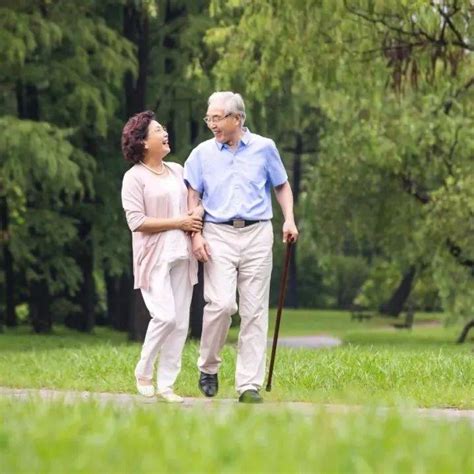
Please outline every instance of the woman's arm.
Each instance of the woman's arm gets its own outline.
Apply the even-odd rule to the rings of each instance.
[[[156,233],[176,229],[191,232],[199,232],[202,228],[202,218],[196,215],[186,215],[173,218],[158,218],[146,217],[141,225],[133,231],[152,233]]]
[[[202,228],[202,220],[200,216],[194,215],[185,215],[174,218],[155,218],[146,216],[143,198],[143,192],[141,184],[134,176],[125,174],[122,187],[122,203],[125,213],[128,225],[132,232],[138,232],[156,233],[176,229],[192,232],[199,232]]]

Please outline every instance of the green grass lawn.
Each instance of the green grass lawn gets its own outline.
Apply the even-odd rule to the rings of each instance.
[[[388,318],[377,316],[373,316],[370,320],[358,321],[352,321],[349,312],[345,311],[319,310],[296,310],[284,309],[282,313],[282,317],[280,330],[282,335],[287,335],[328,334],[339,336],[344,338],[348,335],[355,333],[372,334],[374,330],[387,330],[399,333],[401,335],[409,333],[411,331],[396,330],[390,326],[394,323],[399,323],[404,321],[396,318]],[[426,328],[429,323],[441,323],[444,316],[440,313],[416,313],[415,320],[415,330],[417,326]],[[447,339],[453,334],[452,342],[460,329],[456,326],[440,333]],[[273,309],[270,312],[270,334],[273,335],[274,324],[277,310]]]
[[[335,334],[346,342],[339,348],[317,350],[278,348],[272,393],[264,395],[268,400],[299,400],[330,403],[344,403],[396,405],[401,399],[419,406],[450,406],[464,408],[474,408],[473,392],[474,368],[472,339],[464,345],[456,345],[454,341],[459,328],[419,327],[409,331],[398,331],[388,327],[386,320],[374,319],[367,323],[350,322],[348,313],[319,311],[288,311],[284,313],[281,334]],[[58,326],[52,336],[32,335],[27,328],[12,329],[0,335],[0,386],[68,389],[135,393],[133,370],[139,354],[140,344],[127,342],[126,335],[98,327],[93,335],[84,335]],[[177,391],[186,396],[198,396],[196,363],[198,348],[196,343],[187,343],[183,357],[183,369],[177,383]],[[224,363],[220,372],[220,397],[234,397],[235,344],[231,342],[223,351]],[[235,341],[235,328],[229,339]],[[426,315],[423,319],[433,319],[433,315]]]
[[[269,410],[264,407],[233,406],[207,412],[191,408],[185,410],[160,403],[131,409],[85,402],[68,405],[59,402],[0,400],[0,464],[4,473],[143,473],[148,472],[193,473],[299,473],[303,472],[344,473],[466,473],[474,470],[472,447],[473,427],[466,421],[436,420],[406,416],[397,409],[383,414],[376,413],[374,408],[350,414],[333,414],[322,409],[313,415],[305,415],[284,409]]]

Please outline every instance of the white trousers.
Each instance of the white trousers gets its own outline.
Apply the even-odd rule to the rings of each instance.
[[[202,234],[210,246],[211,258],[204,266],[204,298],[207,303],[204,309],[203,326],[198,364],[199,371],[211,374],[217,374],[221,362],[220,353],[224,345],[231,321],[231,317],[238,309],[241,318],[236,369],[236,388],[239,394],[249,389],[259,390],[264,382],[268,324],[268,313],[270,282],[272,262],[273,229],[270,221],[258,223],[239,229],[223,224],[206,223]],[[239,309],[236,301],[236,289],[239,294]]]
[[[159,392],[165,392],[172,388],[181,368],[181,357],[188,331],[190,302],[192,297],[192,286],[189,280],[188,260],[178,260],[173,262],[160,264],[155,267],[151,273],[149,290],[141,290],[146,305],[150,313],[151,319],[148,326],[140,358],[135,370],[135,377],[152,381],[154,365],[159,353],[159,362],[157,370],[157,388]]]

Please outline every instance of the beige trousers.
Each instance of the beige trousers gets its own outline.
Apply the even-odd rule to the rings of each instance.
[[[153,379],[153,368],[159,353],[159,362],[157,372],[157,388],[159,392],[166,392],[172,388],[181,368],[181,356],[187,335],[189,323],[189,312],[192,293],[192,287],[189,277],[189,260],[179,260],[169,263],[163,263],[156,266],[151,273],[149,290],[141,290],[146,305],[150,313],[151,319],[148,326],[140,358],[135,370],[135,376],[144,379]]]
[[[202,234],[210,246],[211,258],[204,266],[204,298],[207,303],[204,309],[203,326],[198,364],[199,371],[211,374],[217,373],[221,362],[220,353],[225,342],[231,321],[231,317],[238,309],[241,319],[236,368],[236,388],[239,394],[249,389],[259,390],[264,383],[268,322],[269,293],[272,261],[273,229],[270,221],[265,221],[239,229],[223,224],[206,223]],[[239,295],[239,309],[236,301],[236,289]]]

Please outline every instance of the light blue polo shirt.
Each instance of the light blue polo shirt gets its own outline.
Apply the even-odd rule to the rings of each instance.
[[[202,198],[202,204],[206,213],[204,221],[220,223],[233,219],[258,220],[268,220],[272,218],[271,193],[271,187],[278,186],[286,182],[288,178],[280,156],[273,140],[252,133],[247,129],[242,137],[236,150],[231,151],[228,145],[219,143],[213,138],[202,143],[193,150],[184,165],[184,178],[188,185],[201,194]]]

